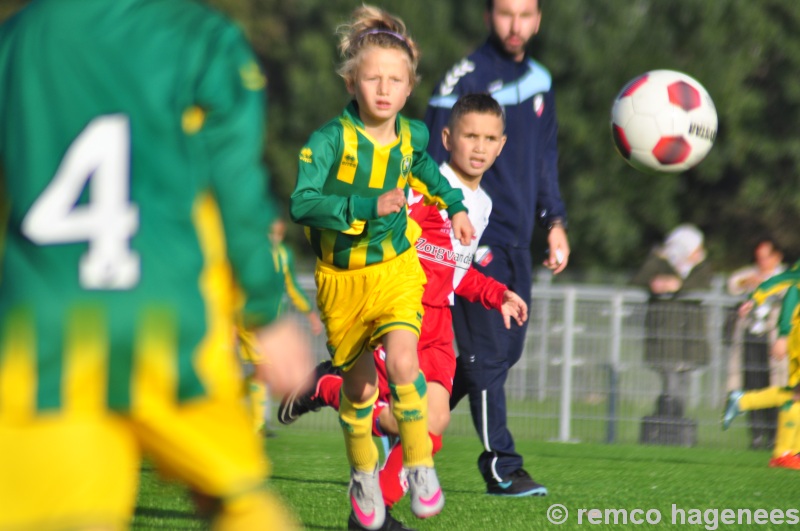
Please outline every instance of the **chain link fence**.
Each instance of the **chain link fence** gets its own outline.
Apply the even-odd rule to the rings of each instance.
[[[646,291],[629,287],[550,283],[550,274],[539,275],[533,287],[526,344],[522,358],[512,369],[506,384],[509,425],[515,438],[569,442],[620,443],[739,448],[751,444],[746,421],[737,422],[728,432],[721,432],[720,419],[727,392],[731,324],[741,298],[724,294],[724,278],[718,278],[712,291],[692,293],[655,316]],[[323,411],[302,417],[296,424],[309,429],[339,429],[333,411]],[[449,433],[470,434],[475,433],[466,400],[453,413]],[[315,353],[320,361],[328,358],[323,336],[314,338]],[[313,294],[313,277],[301,277],[303,287]]]

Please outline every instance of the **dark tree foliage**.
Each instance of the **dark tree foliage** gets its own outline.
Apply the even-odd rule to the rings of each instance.
[[[570,218],[570,238],[573,249],[571,270],[611,272],[636,268],[650,248],[679,222],[694,222],[705,231],[712,261],[721,272],[748,262],[752,244],[761,234],[771,234],[788,249],[791,259],[800,256],[800,134],[800,84],[796,80],[800,67],[800,1],[784,0],[560,0],[545,2],[541,31],[531,44],[531,53],[552,71],[557,90],[561,183]],[[335,70],[338,59],[335,29],[360,2],[353,0],[208,0],[240,23],[264,64],[269,78],[269,125],[267,159],[278,195],[286,201],[294,185],[299,148],[316,127],[338,114],[349,98]],[[719,114],[720,125],[715,147],[698,167],[679,175],[645,175],[631,168],[616,154],[609,132],[609,112],[615,95],[627,81],[645,71],[664,68],[682,71],[700,80],[711,94]],[[410,2],[373,1],[402,17],[422,48],[421,82],[403,112],[413,118],[422,118],[428,96],[449,66],[486,39],[482,0]],[[19,0],[0,0],[0,20],[27,2]],[[541,233],[534,256],[541,255]],[[299,241],[299,229],[291,235]]]

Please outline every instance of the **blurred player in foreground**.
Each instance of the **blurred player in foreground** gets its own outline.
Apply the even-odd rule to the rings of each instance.
[[[450,161],[441,165],[440,170],[454,188],[461,189],[476,236],[469,245],[463,245],[455,236],[445,215],[433,205],[425,204],[421,194],[412,191],[409,202],[409,217],[421,226],[423,232],[415,245],[427,280],[423,296],[424,315],[418,348],[419,363],[428,385],[429,431],[434,455],[442,446],[442,436],[450,421],[450,398],[456,366],[451,308],[454,293],[500,311],[508,329],[512,318],[519,326],[527,319],[527,306],[521,298],[501,283],[480,273],[471,266],[480,236],[488,222],[492,207],[491,198],[479,187],[483,174],[494,162],[505,143],[503,111],[499,104],[488,94],[468,94],[461,97],[453,108],[448,126],[443,130],[444,144],[450,153]],[[338,409],[342,380],[327,362],[316,369],[316,385],[306,392],[293,393],[281,402],[278,420],[287,425],[304,413],[328,406]],[[384,531],[408,529],[395,520],[387,510],[404,496],[405,486],[401,443],[392,447],[380,472],[380,482],[387,515]],[[386,375],[384,349],[379,347],[374,354],[378,370],[380,395],[373,414],[373,435],[397,434],[397,425],[388,407],[392,399]],[[362,529],[355,524],[349,529]]]
[[[199,3],[170,0],[36,0],[0,28],[0,228],[0,399],[0,529],[126,529],[133,513],[141,455],[146,453],[168,476],[181,480],[212,508],[214,530],[285,529],[295,527],[284,508],[262,488],[268,467],[240,397],[241,380],[232,348],[234,283],[248,296],[241,320],[255,331],[261,362],[257,368],[278,394],[294,387],[311,371],[309,348],[295,323],[275,321],[283,287],[264,237],[276,211],[267,197],[266,178],[260,162],[263,135],[265,79],[240,31],[226,19]]]

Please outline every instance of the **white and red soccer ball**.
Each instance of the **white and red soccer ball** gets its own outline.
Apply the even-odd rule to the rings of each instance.
[[[656,172],[674,173],[684,171],[698,164],[707,154],[713,145],[717,133],[718,119],[714,104],[705,88],[695,79],[683,73],[669,70],[654,70],[639,76],[628,83],[616,97],[611,112],[611,126],[613,139],[620,154],[635,168],[649,173]]]

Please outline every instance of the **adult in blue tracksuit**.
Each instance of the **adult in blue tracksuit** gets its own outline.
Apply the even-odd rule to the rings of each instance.
[[[544,264],[557,274],[566,267],[570,251],[566,234],[566,213],[559,191],[557,165],[557,122],[551,76],[545,68],[526,55],[525,44],[538,31],[541,18],[540,3],[536,0],[487,0],[486,20],[491,33],[486,43],[452,67],[440,84],[427,109],[426,122],[432,132],[428,150],[437,161],[446,160],[447,154],[441,143],[441,130],[446,125],[451,108],[460,94],[488,91],[505,108],[508,140],[503,152],[489,171],[485,173],[481,185],[492,198],[494,208],[475,257],[475,266],[482,272],[504,283],[530,303],[532,264],[530,246],[535,222],[547,229],[550,252]],[[453,307],[455,332],[459,354],[451,404],[451,409],[465,396],[469,397],[473,422],[484,447],[477,463],[487,485],[487,493],[506,496],[544,495],[548,492],[523,469],[523,459],[515,450],[513,438],[508,429],[504,385],[509,371],[522,355],[527,324],[506,330],[500,314],[457,297]]]

